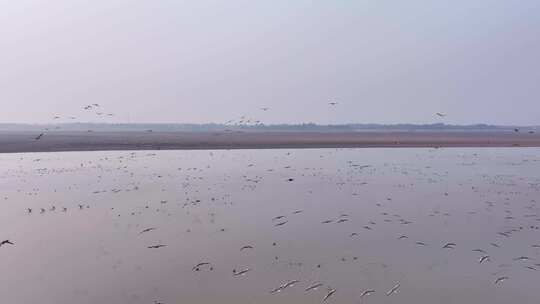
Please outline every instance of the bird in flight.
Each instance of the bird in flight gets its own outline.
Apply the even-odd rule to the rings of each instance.
[[[446,115],[446,114],[439,112],[437,112],[436,115],[440,117],[445,117]]]
[[[245,274],[251,270],[250,268],[246,268],[246,269],[239,271],[240,272],[233,271],[233,276],[241,276]]]
[[[504,277],[500,277],[495,280],[494,284],[499,284],[505,281],[506,280],[510,279],[509,278],[508,276],[502,276]]]
[[[162,247],[166,247],[168,245],[161,244],[156,245],[149,246],[146,248],[153,249],[157,249]]]
[[[157,228],[148,228],[143,230],[138,234],[142,234],[146,232],[149,232],[156,229]]]
[[[482,256],[479,260],[479,264],[483,263],[485,261],[490,261],[490,257],[486,255]]]
[[[283,285],[283,289],[294,286],[294,284],[301,282],[298,280],[293,280],[288,282]]]
[[[315,290],[320,287],[324,285],[323,283],[316,283],[311,285],[304,290],[307,292],[313,290]]]
[[[36,138],[35,136],[35,140],[39,140],[43,137],[45,133],[40,133]]]
[[[445,249],[452,249],[457,245],[454,243],[447,243],[442,247]]]
[[[242,247],[241,246],[240,251],[247,249],[253,249],[254,247],[250,245],[247,245]]]
[[[329,288],[328,292],[323,299],[322,302],[324,302],[330,298],[331,296],[335,294],[337,290],[335,289]]]
[[[374,291],[376,290],[370,289],[363,291],[360,296],[360,298],[362,298],[366,296],[368,296],[376,292]]]
[[[519,261],[530,260],[532,259],[526,256],[521,256],[513,259],[515,261]]]
[[[14,243],[9,240],[5,240],[1,242],[0,243],[0,247],[7,244],[14,245]]]
[[[329,106],[330,105],[334,106],[338,104],[337,102],[329,102]]]
[[[211,265],[210,264],[209,262],[202,262],[200,263],[199,263],[192,268],[193,271],[197,271],[201,268],[200,267],[207,265]]]
[[[485,250],[481,249],[475,249],[471,250],[473,251],[485,254],[486,253]]]
[[[386,295],[389,296],[395,293],[396,293],[400,286],[400,283],[398,283],[387,292]]]

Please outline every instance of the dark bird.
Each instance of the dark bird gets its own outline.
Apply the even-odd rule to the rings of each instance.
[[[0,247],[7,244],[14,245],[14,243],[9,240],[5,240],[1,242],[0,243]]]
[[[276,226],[281,226],[286,224],[287,223],[289,222],[287,221],[282,221],[284,222],[280,222],[274,225],[274,226],[278,227]]]
[[[209,262],[202,262],[200,263],[199,263],[192,268],[193,271],[197,271],[201,268],[200,267],[207,265],[211,265],[210,264]]]
[[[149,246],[146,248],[153,249],[157,249],[162,247],[166,247],[168,245],[161,244],[156,245]]]
[[[35,140],[39,140],[43,137],[45,133],[40,133],[36,138],[35,136]]]
[[[240,272],[233,271],[233,276],[240,276],[244,275],[251,270],[250,268],[246,268],[246,269],[239,271]]]
[[[490,257],[486,255],[484,256],[482,256],[479,260],[479,264],[483,263],[485,261],[490,261]]]
[[[146,232],[149,232],[156,229],[157,228],[148,228],[143,230],[138,234],[142,234]]]
[[[507,276],[502,276],[504,277],[500,277],[495,280],[494,284],[498,284],[504,282],[504,281],[509,279],[509,277]]]
[[[247,249],[253,249],[254,247],[250,245],[247,245],[242,247],[241,246],[240,251]]]

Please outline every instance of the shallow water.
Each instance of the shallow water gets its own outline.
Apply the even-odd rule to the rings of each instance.
[[[9,154],[0,155],[0,238],[15,242],[0,247],[0,294],[6,303],[320,303],[331,287],[337,290],[326,303],[540,303],[537,287],[540,279],[540,184],[540,149],[354,149],[116,152],[92,152]],[[269,292],[292,279],[301,281],[276,293]],[[482,254],[472,249],[484,249],[491,260],[479,264]],[[306,287],[318,281],[325,285],[306,293]],[[374,294],[361,298],[362,291],[374,289]],[[399,289],[387,297],[386,292],[399,283]],[[441,248],[448,242],[456,243],[453,249]],[[194,265],[202,262],[212,263],[195,270]],[[232,274],[245,269],[250,269],[244,276]],[[493,283],[499,277],[509,277],[503,283]],[[147,247],[159,244],[167,246],[154,249]],[[240,250],[245,244],[254,247]],[[146,228],[157,229],[141,233]]]

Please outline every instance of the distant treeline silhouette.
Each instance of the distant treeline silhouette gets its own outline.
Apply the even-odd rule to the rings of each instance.
[[[538,126],[503,126],[483,124],[461,125],[454,125],[441,123],[427,124],[367,124],[357,123],[324,125],[313,123],[289,124],[280,124],[236,125],[232,125],[213,123],[200,124],[182,123],[75,123],[41,124],[0,123],[0,131],[40,131],[44,130],[51,131],[86,131],[90,130],[95,131],[146,131],[169,132],[181,131],[188,132],[205,132],[231,130],[274,131],[339,131],[343,132],[352,131],[367,131],[371,130],[390,131],[442,131],[446,130],[451,131],[494,131],[513,130],[517,128],[528,130],[540,129]]]

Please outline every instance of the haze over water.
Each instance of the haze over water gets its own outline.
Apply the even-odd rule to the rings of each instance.
[[[326,303],[524,303],[539,303],[538,286],[540,263],[540,149],[490,149],[335,149],[279,150],[35,153],[0,155],[0,230],[2,239],[11,239],[15,244],[0,246],[0,293],[4,303],[288,303],[321,303],[330,288],[337,289]],[[269,292],[292,280],[301,281],[274,293]],[[318,282],[325,284],[316,290],[305,292],[306,287]],[[362,292],[370,289],[376,292],[361,299]],[[399,283],[399,287],[393,295],[385,294]],[[489,255],[489,261],[478,262],[483,255]],[[456,243],[452,248],[442,248],[446,243]],[[494,284],[501,277],[509,277],[504,282]],[[193,267],[204,261],[212,264]],[[244,275],[233,275],[248,268]]]

